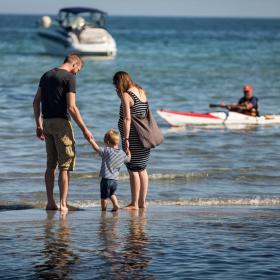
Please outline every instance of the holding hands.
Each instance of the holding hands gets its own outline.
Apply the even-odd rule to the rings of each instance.
[[[93,136],[91,132],[86,128],[82,130],[83,134],[85,139],[89,142],[93,139]]]

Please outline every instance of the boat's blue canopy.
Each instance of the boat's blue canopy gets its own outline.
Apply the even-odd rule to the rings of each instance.
[[[103,15],[106,15],[106,13],[100,10],[91,8],[83,7],[66,7],[68,8],[63,8],[59,10],[60,14],[62,12],[75,14],[86,13],[99,13]]]

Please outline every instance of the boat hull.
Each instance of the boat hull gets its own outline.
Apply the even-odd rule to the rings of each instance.
[[[37,34],[41,40],[43,44],[45,49],[49,54],[56,55],[66,55],[72,52],[87,56],[98,56],[113,57],[116,55],[117,49],[115,41],[109,33],[104,29],[105,37],[104,42],[90,43],[80,43],[76,35],[70,33],[62,32],[58,29],[44,28],[39,28]]]
[[[182,112],[167,110],[157,110],[157,112],[161,118],[163,118],[166,122],[172,126],[200,125],[210,125],[237,124],[256,125],[260,125],[280,123],[280,115],[274,115],[255,117],[249,116],[235,112],[222,112],[200,113],[186,112]]]

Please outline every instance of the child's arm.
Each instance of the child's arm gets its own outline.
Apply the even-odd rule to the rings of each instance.
[[[94,139],[93,137],[90,141],[90,143],[93,149],[101,156],[101,152],[100,148]]]

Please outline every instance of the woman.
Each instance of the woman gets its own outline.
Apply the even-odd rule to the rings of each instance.
[[[126,206],[125,209],[136,210],[139,208],[146,208],[146,197],[148,189],[148,175],[146,169],[150,153],[150,149],[146,149],[142,148],[139,142],[138,136],[131,122],[131,115],[146,113],[148,106],[147,98],[144,90],[140,86],[133,82],[128,73],[121,71],[115,74],[113,78],[113,84],[115,85],[118,96],[121,100],[119,122],[118,124],[122,140],[122,147],[126,153],[129,149],[131,152],[131,162],[126,164],[130,176],[131,196],[131,203]]]

